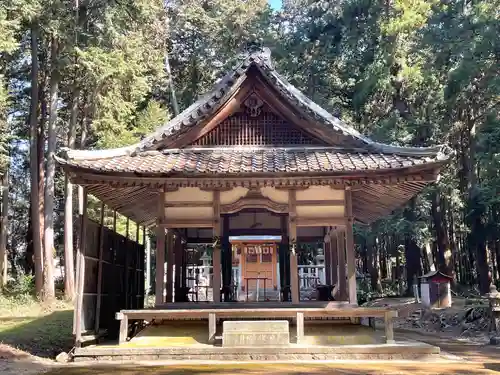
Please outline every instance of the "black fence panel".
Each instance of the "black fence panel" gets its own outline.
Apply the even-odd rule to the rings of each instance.
[[[144,288],[145,278],[145,252],[144,245],[139,244],[134,241],[123,236],[106,227],[102,228],[103,237],[101,242],[101,229],[100,224],[88,219],[86,245],[83,253],[85,261],[84,286],[82,313],[82,335],[103,335],[108,339],[117,339],[119,330],[119,322],[115,320],[115,313],[123,309],[139,309],[144,307],[145,292]],[[101,271],[99,274],[99,265],[101,265]],[[100,247],[102,242],[102,252]]]

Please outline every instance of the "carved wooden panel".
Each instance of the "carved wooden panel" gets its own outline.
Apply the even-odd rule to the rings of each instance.
[[[194,145],[201,146],[262,146],[266,145],[277,146],[300,145],[324,145],[324,143],[314,138],[307,134],[298,127],[284,120],[273,113],[266,111],[258,112],[255,110],[251,112],[238,113],[228,118],[211,131],[194,142]]]

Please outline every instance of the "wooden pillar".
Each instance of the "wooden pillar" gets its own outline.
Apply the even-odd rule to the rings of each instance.
[[[120,273],[117,269],[117,250],[121,245],[116,235],[117,231],[117,211],[113,210],[112,230],[114,235],[113,234],[112,252],[113,250],[112,257],[112,269],[110,277],[114,279],[118,278]],[[112,300],[112,310],[117,314],[121,306],[120,299],[117,291],[120,289],[120,288],[117,282],[113,282],[110,286],[110,292],[112,297],[111,302]]]
[[[127,216],[126,223],[126,242],[127,246],[125,250],[125,256],[124,279],[125,306],[126,310],[131,308],[130,297],[130,264],[129,241],[129,232],[130,220]]]
[[[329,235],[330,239],[330,247],[331,271],[331,281],[332,285],[338,285],[338,271],[339,273],[338,264],[338,256],[337,241],[337,237],[334,231],[332,230]]]
[[[213,193],[213,214],[214,218],[213,231],[214,236],[217,240],[217,244],[214,248],[212,253],[213,275],[212,288],[213,302],[216,303],[220,302],[221,276],[221,238],[222,234],[220,208],[220,191],[216,189]]]
[[[156,255],[155,296],[155,304],[160,305],[164,303],[164,286],[165,264],[165,229],[163,225],[165,217],[165,192],[160,192],[158,201],[159,209],[158,220],[156,230]]]
[[[339,300],[345,301],[347,299],[346,288],[346,265],[345,242],[345,234],[343,230],[337,231],[337,243],[338,265],[339,265],[338,272],[338,280],[339,288],[337,296]]]
[[[187,260],[188,256],[187,251],[187,243],[185,239],[181,237],[181,246],[182,262],[181,269],[182,273],[181,278],[181,287],[185,288],[186,286],[187,288]],[[187,233],[186,236],[187,238]]]
[[[296,328],[297,344],[301,344],[303,342],[304,338],[304,313],[302,312],[297,312],[296,324]]]
[[[213,312],[209,313],[209,336],[208,341],[213,344],[215,342],[216,334],[217,321],[215,312],[214,314]]]
[[[332,285],[332,265],[331,252],[330,247],[331,249],[330,238],[328,232],[328,227],[324,239],[323,248],[325,259],[325,281],[326,285]]]
[[[346,247],[348,291],[348,297],[349,303],[357,305],[357,295],[355,253],[354,243],[353,226],[352,199],[352,192],[350,187],[347,187],[345,193],[345,212],[347,217],[346,232]]]
[[[75,305],[74,324],[75,338],[77,347],[80,347],[82,342],[83,305],[84,283],[85,259],[87,232],[88,211],[87,208],[88,202],[87,189],[83,188],[83,200],[82,204],[83,210],[81,217],[80,233],[80,243],[77,249],[77,287]]]
[[[174,300],[173,292],[174,290],[174,266],[175,260],[174,239],[172,230],[167,230],[166,239],[166,302],[171,304]]]
[[[182,271],[182,244],[180,236],[177,233],[173,235],[173,243],[175,267],[174,295],[175,302],[181,302],[182,298],[181,299],[182,276],[183,272]]]
[[[225,215],[222,218],[221,248],[222,256],[222,272],[224,301],[230,301],[232,293],[232,252],[231,245],[229,241],[229,217]]]
[[[156,262],[155,285],[155,304],[160,305],[164,303],[164,285],[165,263],[165,229],[161,224],[156,227]]]
[[[149,296],[151,289],[151,245],[149,235],[147,230],[146,227],[143,227],[143,240],[145,248],[145,253],[146,261],[145,268],[146,266],[145,279],[145,297]]]
[[[299,281],[298,276],[298,268],[297,245],[297,237],[296,214],[296,190],[289,190],[289,228],[288,232],[289,238],[290,243],[294,244],[295,251],[290,251],[290,275],[291,291],[292,303],[299,303],[300,301]]]
[[[132,305],[134,309],[140,308],[144,308],[144,290],[145,292],[144,283],[144,260],[145,256],[144,249],[140,250],[139,244],[140,231],[140,227],[138,223],[135,223],[136,227],[136,231],[134,251],[134,258],[132,270],[133,274],[133,284],[131,301],[132,299]],[[138,278],[138,269],[142,270],[142,278]],[[139,303],[140,294],[143,296],[142,303]],[[142,265],[138,263],[142,258]]]
[[[100,313],[102,301],[102,281],[103,277],[102,273],[103,269],[103,259],[104,237],[104,227],[105,209],[105,205],[103,201],[101,204],[100,226],[99,239],[98,262],[97,283],[97,289],[95,317],[95,325],[94,329],[96,336],[99,334],[100,322]]]
[[[288,233],[288,218],[285,216],[281,216],[281,226],[282,238],[281,242],[279,246],[279,267],[280,275],[281,297],[281,302],[288,302],[290,299],[290,283],[289,250],[290,252]]]

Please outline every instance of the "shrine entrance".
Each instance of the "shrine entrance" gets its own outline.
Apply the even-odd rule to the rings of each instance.
[[[233,265],[238,267],[238,280],[232,280],[237,287],[236,296],[238,301],[277,301],[280,299],[279,284],[280,286],[277,244],[281,241],[281,236],[240,236],[229,238],[233,254]]]

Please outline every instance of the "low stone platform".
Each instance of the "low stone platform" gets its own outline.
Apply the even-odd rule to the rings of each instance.
[[[76,349],[74,353],[74,361],[117,361],[184,360],[271,361],[324,360],[424,360],[439,357],[440,348],[416,341],[385,344],[383,332],[359,325],[345,324],[305,324],[304,337],[300,344],[296,343],[295,327],[289,326],[291,344],[285,347],[255,347],[234,348],[222,347],[222,325],[218,326],[215,345],[208,341],[206,324],[199,322],[172,322],[165,324],[149,326],[123,345],[99,345]]]
[[[288,346],[290,342],[289,322],[287,320],[283,321],[267,321],[258,320],[254,321],[223,321],[223,330],[222,343],[223,347],[250,347],[254,346],[263,347],[269,347]]]
[[[305,346],[293,344],[285,348],[268,347],[264,348],[255,347],[239,348],[209,347],[175,347],[153,348],[143,347],[139,348],[111,347],[102,346],[82,348],[77,348],[74,353],[74,362],[93,361],[148,361],[193,360],[204,361],[208,360],[227,361],[268,361],[343,360],[427,360],[439,358],[440,348],[418,342],[407,343],[403,342],[394,344],[358,345],[321,346]]]

